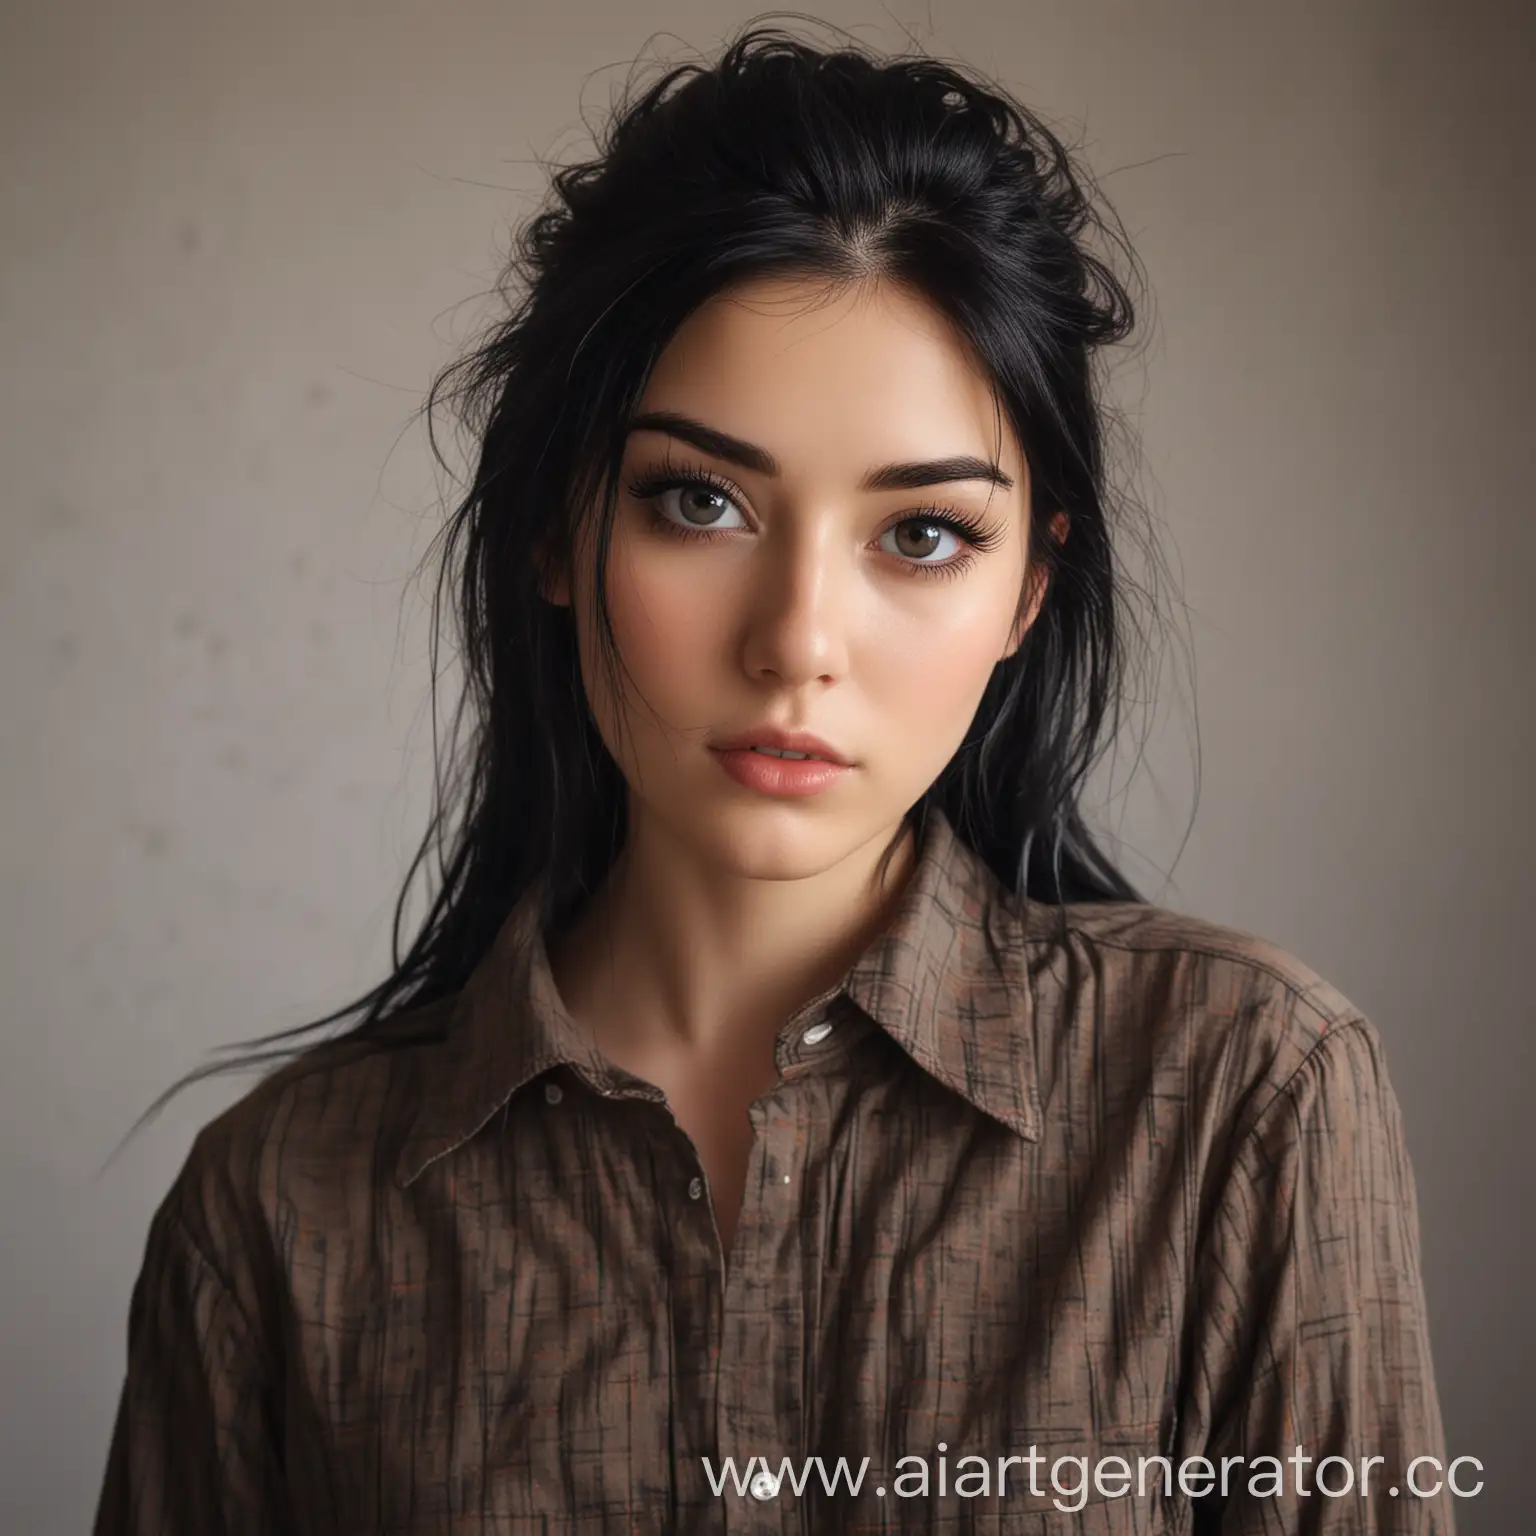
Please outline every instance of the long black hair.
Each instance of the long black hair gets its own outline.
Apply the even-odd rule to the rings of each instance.
[[[595,514],[597,569],[605,568],[625,433],[657,357],[684,318],[725,286],[766,275],[808,275],[836,285],[876,278],[899,284],[933,303],[975,350],[1031,470],[1030,548],[1049,570],[1045,600],[1021,647],[996,669],[961,748],[907,818],[917,825],[934,805],[1015,894],[1047,903],[1144,900],[1097,846],[1078,811],[1079,788],[1117,724],[1124,656],[1123,580],[1112,551],[1101,353],[1133,332],[1132,292],[1093,246],[1096,237],[1141,270],[1118,225],[1058,137],[1037,116],[973,72],[923,56],[877,57],[849,40],[824,50],[775,27],[750,25],[714,61],[675,65],[613,112],[591,158],[556,171],[547,204],[522,227],[499,288],[508,310],[478,345],[435,378],[425,408],[432,450],[447,467],[436,422],[448,407],[474,447],[474,470],[427,559],[438,558],[431,657],[435,707],[444,605],[455,617],[463,692],[436,749],[434,809],[395,908],[392,974],[371,992],[316,1022],[242,1044],[266,1048],[234,1066],[292,1054],[312,1031],[356,1015],[346,1039],[383,1045],[400,1016],[442,1015],[426,1006],[461,989],[513,904],[541,882],[548,922],[574,910],[601,878],[625,837],[626,786],[586,706],[571,609],[542,600],[538,558],[573,559],[578,517]],[[400,942],[408,893],[434,862],[430,907],[407,949]],[[593,581],[603,656],[619,664],[600,581]],[[1069,514],[1069,535],[1058,545],[1047,529],[1057,508]]]

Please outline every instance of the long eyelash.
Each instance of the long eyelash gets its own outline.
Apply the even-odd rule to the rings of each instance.
[[[897,523],[916,522],[944,527],[960,536],[980,552],[987,552],[997,547],[1004,538],[1003,528],[984,525],[955,510],[941,507],[924,507],[904,515]]]
[[[742,494],[731,482],[702,464],[684,462],[626,480],[626,488],[636,499],[650,504],[651,523],[669,534],[684,539],[707,539],[726,536],[736,529],[684,528],[661,515],[654,502],[664,493],[676,489],[707,488],[739,504]],[[976,555],[996,548],[1006,536],[1002,527],[985,525],[952,508],[925,505],[903,515],[893,527],[913,522],[944,528],[963,540],[971,549],[940,564],[918,561],[901,561],[913,576],[932,578],[958,576],[973,563]]]
[[[740,491],[721,476],[704,466],[683,464],[641,475],[626,482],[628,491],[638,499],[651,499],[671,489],[688,488],[701,484],[736,501],[741,497]]]

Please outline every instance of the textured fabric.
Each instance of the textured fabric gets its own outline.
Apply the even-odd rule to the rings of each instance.
[[[754,1147],[732,1252],[722,1254],[699,1161],[658,1091],[596,1056],[560,1003],[531,897],[513,911],[466,989],[408,1021],[442,1023],[439,1040],[378,1055],[324,1048],[274,1076],[202,1131],[153,1223],[130,1311],[128,1368],[97,1519],[97,1534],[949,1531],[1127,1533],[1453,1532],[1451,1500],[1389,1495],[1416,1455],[1446,1460],[1421,1288],[1415,1189],[1377,1030],[1337,991],[1290,955],[1255,937],[1153,906],[1019,903],[935,812],[897,914],[838,987],[799,1008],[778,1035],[779,1084],[753,1106]],[[1251,1458],[1291,1456],[1350,1458],[1353,1495],[1298,1494],[1292,1462],[1277,1497],[1247,1496]],[[1136,1457],[1235,1456],[1228,1499],[1165,1487],[1159,1467],[1138,1491]],[[792,1477],[713,1494],[705,1465],[755,1456]],[[1056,1457],[1125,1458],[1131,1485],[1098,1468],[1077,1511],[1079,1473]],[[841,1457],[862,1484],[823,1489]],[[826,1459],[796,1494],[799,1458]]]

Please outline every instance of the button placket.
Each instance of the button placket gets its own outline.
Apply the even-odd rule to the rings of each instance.
[[[717,1374],[716,1437],[720,1457],[761,1458],[744,1491],[746,1496],[728,1500],[722,1512],[726,1530],[747,1533],[777,1530],[785,1512],[778,1507],[785,1494],[779,1474],[781,1462],[800,1442],[799,1406],[796,1401],[807,1344],[799,1306],[782,1304],[797,1295],[804,1264],[799,1252],[803,1237],[791,1195],[774,1196],[794,1181],[800,1165],[796,1085],[787,1082],[752,1106],[753,1151],[746,1182],[747,1193],[733,1244],[722,1300],[720,1352]]]
[[[676,1363],[672,1405],[673,1476],[694,1475],[704,1456],[719,1460],[717,1374],[712,1365],[718,1350],[723,1283],[722,1262],[716,1258],[719,1237],[711,1211],[696,1209],[708,1194],[704,1178],[688,1170],[698,1167],[696,1150],[673,1116],[665,1162],[661,1147],[656,1148],[657,1193],[673,1211],[667,1261],[672,1355]],[[698,1507],[698,1519],[712,1521],[717,1518],[718,1500]],[[680,1211],[675,1205],[677,1188],[682,1187],[688,1202]],[[695,1528],[685,1519],[676,1528]]]

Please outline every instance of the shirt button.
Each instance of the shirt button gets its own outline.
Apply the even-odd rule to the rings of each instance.
[[[702,1178],[694,1177],[689,1181],[688,1190],[689,1199],[697,1201],[702,1197],[704,1190]]]
[[[802,1037],[803,1043],[809,1046],[817,1045],[831,1034],[834,1026],[829,1022],[822,1022],[811,1026],[805,1030]]]
[[[765,1501],[777,1497],[779,1490],[778,1479],[766,1470],[761,1470],[750,1480],[749,1489],[753,1497],[761,1501]]]
[[[550,1082],[545,1085],[544,1095],[547,1103],[553,1105],[559,1104],[563,1097],[563,1091],[557,1083]]]

